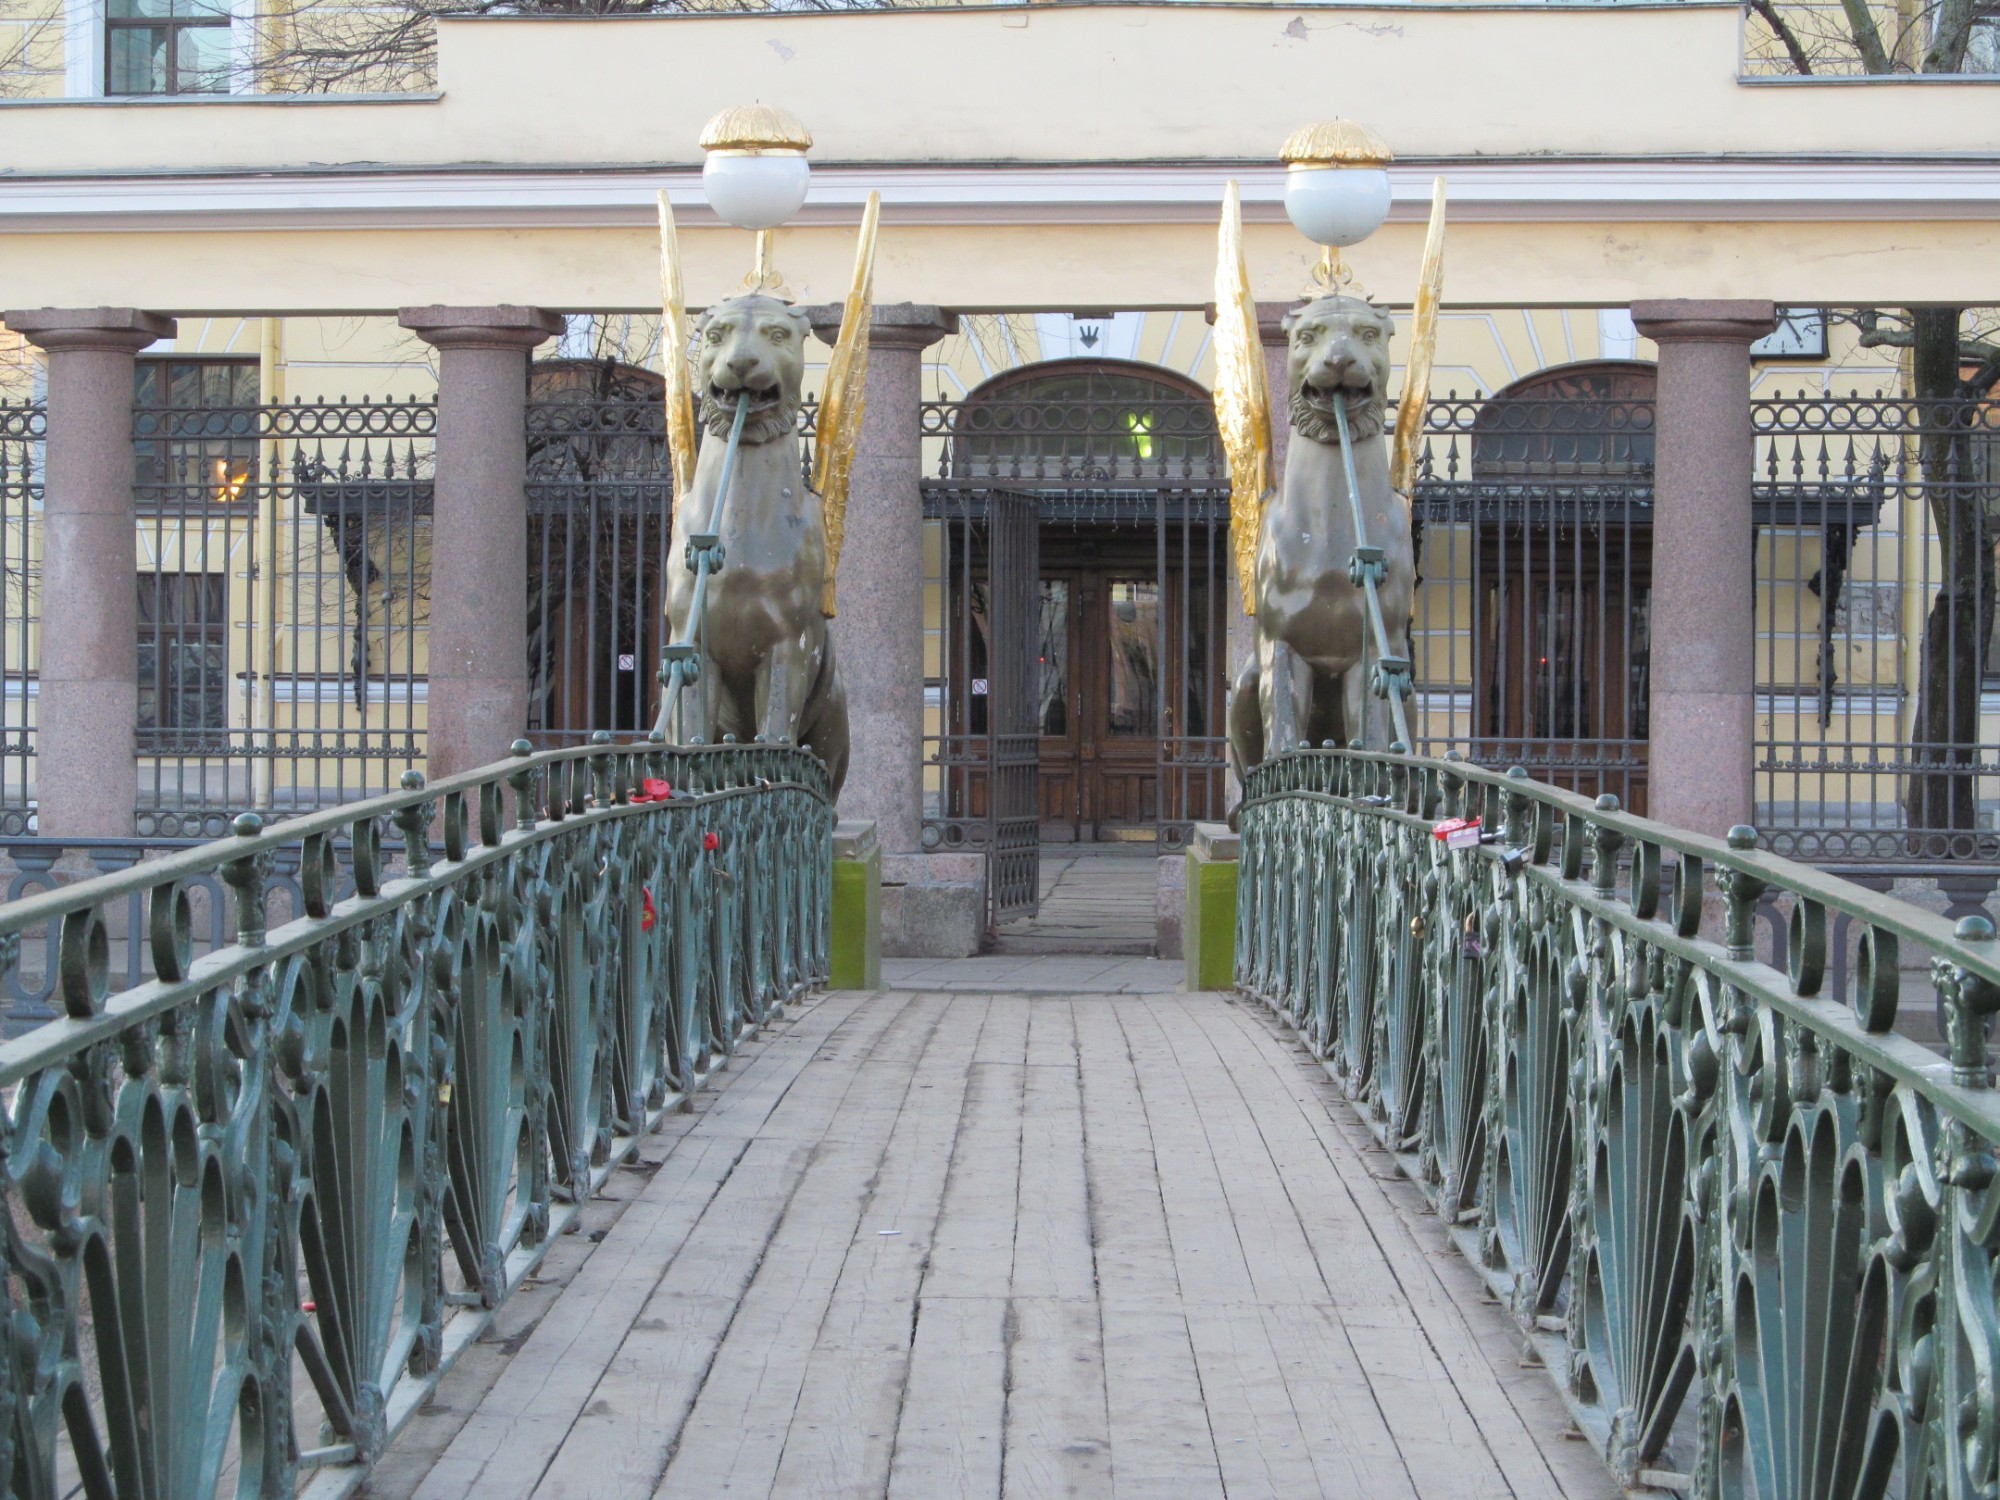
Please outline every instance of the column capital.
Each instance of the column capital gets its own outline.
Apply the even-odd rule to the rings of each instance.
[[[1729,300],[1659,299],[1635,301],[1630,308],[1636,331],[1660,343],[1685,342],[1750,343],[1771,333],[1776,326],[1776,305],[1769,300],[1743,299]]]
[[[1284,318],[1305,305],[1302,299],[1295,298],[1287,301],[1260,301],[1255,304],[1259,341],[1267,349],[1288,348],[1288,333],[1284,326]],[[1217,320],[1217,304],[1212,302],[1204,305],[1204,321],[1212,326]]]
[[[958,314],[930,304],[898,303],[874,306],[870,331],[870,347],[894,348],[920,351],[959,331]],[[809,305],[806,310],[816,336],[829,345],[837,342],[843,315],[843,304]]]
[[[79,309],[15,309],[0,315],[9,329],[46,352],[85,350],[137,353],[158,340],[175,338],[178,325],[173,318],[129,307],[100,307]]]
[[[566,325],[561,315],[536,307],[505,305],[459,307],[433,305],[400,308],[398,322],[425,342],[440,349],[488,349],[528,351],[564,331]]]

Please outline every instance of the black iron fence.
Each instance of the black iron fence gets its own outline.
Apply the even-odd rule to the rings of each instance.
[[[1480,764],[1525,765],[1535,777],[1593,795],[1612,791],[1630,808],[1645,809],[1650,682],[1650,609],[1654,402],[1607,376],[1596,394],[1558,398],[1459,398],[1455,393],[1429,405],[1414,503],[1423,578],[1413,621],[1413,658],[1419,693],[1412,725],[1421,754],[1458,750]]]
[[[0,633],[0,836],[28,833],[33,821],[36,733],[35,695],[39,687],[41,564],[41,456],[46,434],[46,410],[41,404],[0,402],[0,621],[4,621],[4,633]]]
[[[139,549],[139,834],[146,837],[216,836],[239,810],[289,813],[386,792],[423,757],[430,588],[434,402],[338,401],[201,407],[142,405],[135,412]]]
[[[1973,400],[1915,400],[1883,396],[1833,398],[1804,393],[1753,401],[1758,501],[1772,516],[1758,538],[1758,821],[1773,848],[1806,860],[1999,860],[2000,700],[1994,697],[1994,516],[2000,505],[2000,406]]]
[[[657,715],[660,650],[665,642],[663,591],[673,510],[660,378],[629,366],[584,362],[538,363],[534,392],[526,411],[528,451],[529,737],[549,747],[586,743],[594,730],[645,731]]]

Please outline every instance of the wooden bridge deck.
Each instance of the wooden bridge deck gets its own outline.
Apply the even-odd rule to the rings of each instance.
[[[748,1048],[725,1085],[645,1149],[658,1168],[620,1177],[622,1202],[590,1205],[599,1230],[564,1243],[474,1356],[456,1369],[373,1474],[370,1496],[435,1500],[582,1497],[848,1496],[1395,1497],[1614,1496],[1618,1490],[1587,1445],[1575,1439],[1545,1371],[1523,1367],[1517,1337],[1311,1060],[1259,1011],[1219,996],[1015,995],[894,991],[824,997]]]

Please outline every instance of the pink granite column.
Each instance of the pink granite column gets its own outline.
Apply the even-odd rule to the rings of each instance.
[[[37,707],[38,832],[47,837],[130,837],[135,831],[137,675],[135,464],[132,431],[136,353],[177,331],[173,319],[129,308],[16,310],[5,313],[6,326],[48,354],[48,383],[42,557],[40,694]]]
[[[440,351],[439,402],[432,545],[427,774],[434,779],[502,761],[527,726],[527,541],[525,408],[530,351],[564,329],[561,317],[537,308],[510,306],[456,308],[431,306],[401,309],[400,323]]]
[[[1651,612],[1649,813],[1664,823],[1715,836],[1752,819],[1754,746],[1753,446],[1749,412],[1749,345],[1776,326],[1771,301],[1658,300],[1633,303],[1635,327],[1659,345]]]
[[[852,468],[845,537],[837,578],[837,617],[833,626],[839,669],[849,704],[851,757],[839,809],[842,819],[873,819],[885,854],[913,853],[921,848],[923,803],[924,611],[921,415],[922,352],[959,328],[956,315],[929,305],[903,303],[874,308],[863,423]],[[816,334],[829,344],[838,338],[840,307],[810,308]]]

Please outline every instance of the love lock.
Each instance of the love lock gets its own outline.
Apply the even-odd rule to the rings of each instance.
[[[1477,913],[1469,913],[1465,919],[1461,941],[1461,957],[1471,960],[1483,958],[1483,942],[1478,931]]]

